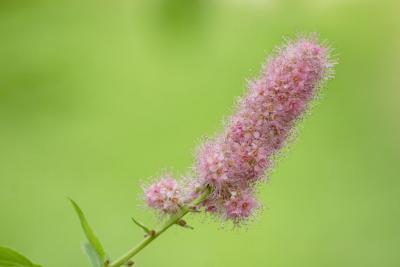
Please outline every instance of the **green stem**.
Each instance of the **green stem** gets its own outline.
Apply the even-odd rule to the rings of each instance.
[[[159,236],[173,225],[175,224],[190,211],[190,206],[197,206],[207,198],[211,194],[211,190],[208,186],[203,193],[195,200],[188,206],[183,206],[179,211],[179,212],[170,217],[164,224],[160,229],[149,235],[136,246],[131,249],[119,258],[106,266],[108,267],[118,267],[126,263],[133,257]]]

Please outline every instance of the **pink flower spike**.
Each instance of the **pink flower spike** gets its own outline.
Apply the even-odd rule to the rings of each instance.
[[[329,49],[318,42],[315,37],[308,38],[302,37],[283,46],[274,57],[270,58],[261,73],[260,77],[249,84],[248,92],[238,103],[235,114],[230,118],[223,133],[202,146],[197,155],[196,173],[200,184],[212,186],[214,193],[207,201],[207,210],[223,215],[223,207],[226,207],[226,217],[235,221],[249,217],[255,206],[255,200],[248,194],[235,196],[235,192],[252,192],[258,181],[262,180],[266,172],[270,169],[273,158],[287,142],[297,122],[303,117],[311,102],[316,97],[319,88],[323,81],[331,78],[333,64],[329,55]],[[243,204],[249,209],[241,209],[238,197],[249,200]]]
[[[149,207],[159,210],[163,214],[174,214],[183,206],[193,202],[207,190],[212,189],[207,198],[196,204],[196,209],[202,209],[221,218],[232,221],[236,224],[249,218],[259,206],[254,196],[255,188],[260,182],[266,180],[266,174],[272,167],[273,161],[282,149],[290,140],[298,121],[303,117],[318,94],[319,89],[325,80],[332,78],[334,62],[331,60],[329,48],[319,42],[313,34],[309,37],[301,37],[287,43],[277,50],[276,54],[268,59],[258,78],[249,83],[247,92],[237,103],[234,114],[229,118],[222,133],[211,139],[206,140],[197,151],[194,172],[189,174],[191,178],[180,184],[168,176],[149,186],[145,191],[146,200]]]

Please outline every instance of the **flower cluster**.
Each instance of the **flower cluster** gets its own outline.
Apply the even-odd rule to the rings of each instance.
[[[329,57],[329,49],[317,42],[315,37],[309,38],[299,38],[296,42],[291,42],[279,49],[277,55],[270,59],[263,69],[259,78],[249,83],[249,91],[238,103],[235,114],[228,121],[225,131],[211,140],[207,140],[198,150],[195,168],[194,183],[198,185],[195,193],[187,189],[187,194],[195,195],[207,186],[212,188],[213,192],[202,204],[206,211],[213,213],[237,223],[251,216],[259,205],[254,196],[255,186],[258,181],[262,180],[271,163],[272,158],[286,143],[297,121],[302,117],[323,81],[329,78],[332,71],[332,63]],[[167,184],[159,182],[149,187],[146,192],[147,201],[150,207],[158,209],[166,213],[170,213],[177,209],[177,202],[185,203],[183,196],[173,201],[162,193],[161,202],[158,193],[151,193],[156,187],[159,192]]]
[[[150,185],[149,187],[145,189],[145,196],[147,201],[147,205],[152,208],[159,210],[165,214],[174,214],[184,204],[183,197],[184,192],[182,186],[174,179],[168,176],[163,178],[159,181]]]

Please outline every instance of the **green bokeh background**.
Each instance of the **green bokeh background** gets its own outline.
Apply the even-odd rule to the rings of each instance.
[[[188,218],[195,230],[173,229],[137,256],[135,266],[213,267],[258,266],[328,266],[337,267],[400,266],[400,155],[400,104],[400,18],[400,1],[334,0],[285,1],[271,0],[201,0],[29,1],[1,0],[0,8],[0,244],[14,248],[46,267],[82,267],[90,266],[80,248],[83,235],[67,197],[72,197],[80,204],[110,255],[115,258],[141,239],[142,233],[129,221],[132,215],[152,225],[158,221],[141,206],[141,184],[167,170],[181,175],[192,165],[194,149],[204,135],[211,135],[221,129],[221,120],[230,114],[235,98],[244,92],[247,78],[255,77],[266,56],[286,37],[294,37],[296,33],[316,31],[333,46],[340,62],[336,70],[336,78],[327,85],[324,95],[302,126],[297,141],[278,163],[268,182],[258,193],[266,209],[247,227],[240,229],[202,218]]]

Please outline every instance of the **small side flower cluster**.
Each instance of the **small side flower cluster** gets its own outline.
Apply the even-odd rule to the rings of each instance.
[[[145,196],[147,201],[147,205],[150,207],[158,210],[165,214],[173,214],[178,211],[181,206],[184,205],[183,196],[184,191],[181,185],[174,179],[168,176],[164,177],[159,181],[150,185],[149,187],[145,189]]]
[[[185,205],[193,198],[184,197],[188,195],[196,196],[207,186],[212,188],[212,193],[202,204],[206,211],[237,223],[249,218],[260,205],[254,197],[255,187],[258,181],[263,180],[266,172],[271,166],[272,159],[286,143],[297,121],[301,118],[316,95],[321,83],[331,77],[333,63],[329,56],[329,49],[317,42],[315,37],[308,38],[302,37],[294,42],[290,42],[278,50],[277,55],[269,60],[263,69],[259,78],[250,83],[248,92],[238,103],[235,114],[228,121],[225,131],[220,135],[206,142],[199,148],[195,167],[194,180],[189,184],[196,184],[196,192],[191,185],[185,189],[179,188],[173,179],[163,180],[150,186],[146,191],[146,198],[149,206],[167,214],[175,213],[180,204]]]

